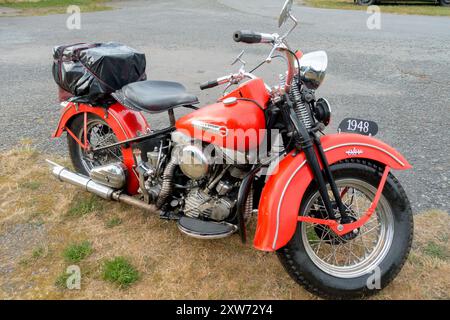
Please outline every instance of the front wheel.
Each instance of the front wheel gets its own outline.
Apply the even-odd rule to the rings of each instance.
[[[403,266],[410,250],[413,236],[413,221],[411,208],[405,192],[396,178],[389,174],[376,210],[369,220],[357,230],[343,236],[336,235],[327,226],[299,222],[295,234],[288,244],[277,251],[279,259],[290,276],[309,291],[325,298],[357,298],[373,294],[390,283]],[[380,165],[359,159],[352,159],[335,164],[331,168],[343,201],[349,213],[350,222],[355,221],[366,212],[374,198],[383,170]],[[306,192],[302,202],[299,214],[324,219],[326,212],[316,185],[313,181]]]

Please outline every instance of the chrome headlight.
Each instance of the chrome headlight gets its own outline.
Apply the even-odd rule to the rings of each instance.
[[[328,61],[327,55],[325,51],[316,51],[310,53],[304,54],[299,61],[300,65],[300,76],[302,81],[307,88],[315,90],[320,86],[324,79],[326,72],[327,65]]]

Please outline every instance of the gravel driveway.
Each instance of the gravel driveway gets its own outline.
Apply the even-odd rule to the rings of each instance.
[[[57,123],[59,106],[56,100],[56,88],[51,75],[51,49],[54,45],[86,41],[119,41],[142,50],[148,55],[148,78],[180,81],[205,104],[214,101],[220,92],[219,88],[200,93],[198,84],[237,69],[228,65],[236,55],[245,47],[245,59],[250,67],[268,55],[268,48],[260,45],[253,46],[233,43],[231,33],[239,28],[265,32],[276,32],[276,18],[283,0],[200,0],[154,1],[129,1],[117,10],[82,14],[82,30],[69,30],[65,27],[67,15],[55,15],[40,17],[0,17],[0,150],[6,150],[24,138],[32,139],[39,149],[48,153],[65,153],[65,139],[51,141],[50,136]],[[333,132],[340,121],[347,116],[371,119],[378,122],[380,129],[378,137],[398,148],[414,166],[414,170],[397,174],[404,185],[416,211],[437,208],[449,211],[450,181],[449,131],[450,113],[450,19],[445,17],[404,16],[385,14],[381,15],[381,30],[369,30],[366,26],[366,12],[317,9],[297,6],[294,11],[301,24],[290,38],[291,45],[306,51],[325,49],[329,56],[329,66],[327,78],[318,94],[326,97],[333,105],[334,119],[328,132]],[[259,73],[274,82],[282,64],[274,63]],[[150,122],[156,127],[160,127],[165,116],[152,116]]]

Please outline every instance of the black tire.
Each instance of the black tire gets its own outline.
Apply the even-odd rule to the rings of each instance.
[[[71,161],[76,172],[84,175],[89,176],[89,170],[85,164],[83,164],[83,160],[86,156],[83,152],[79,145],[73,137],[69,134],[67,134],[68,148]],[[71,130],[74,135],[78,137],[80,141],[84,142],[83,136],[84,124],[84,115],[79,115],[73,119],[69,125],[69,129]],[[107,150],[108,154],[102,152],[90,156],[94,159],[92,165],[92,166],[96,166],[109,163],[115,161],[119,161],[119,159],[108,160],[107,156],[112,154]],[[112,130],[104,120],[97,116],[90,114],[88,116],[88,133],[89,131],[89,125],[96,123],[100,124],[112,132]],[[122,155],[121,150],[118,146],[117,149],[112,151],[117,153],[120,158]],[[117,142],[117,137],[113,134],[112,140],[108,142]]]
[[[440,6],[444,6],[446,7],[450,6],[450,0],[440,0],[439,2]]]
[[[368,6],[373,5],[377,3],[377,0],[357,0],[356,3],[361,6]]]
[[[277,255],[284,268],[295,281],[304,287],[310,292],[323,298],[340,299],[359,298],[374,294],[379,291],[367,288],[367,280],[373,273],[369,273],[356,277],[344,278],[335,276],[324,271],[315,264],[306,251],[302,236],[301,227],[302,223],[298,223],[295,234],[288,244],[277,251]],[[384,257],[377,265],[380,269],[380,290],[388,285],[400,271],[406,260],[411,247],[413,236],[413,217],[409,201],[404,190],[398,181],[393,175],[389,174],[382,195],[383,201],[389,205],[393,223],[393,235],[389,250],[385,253]],[[380,181],[383,169],[380,165],[363,160],[351,159],[331,166],[333,174],[337,182],[341,179],[357,179],[371,185],[376,189]],[[309,187],[302,202],[300,210],[301,215],[306,210],[305,206],[309,203],[318,190],[314,181]]]

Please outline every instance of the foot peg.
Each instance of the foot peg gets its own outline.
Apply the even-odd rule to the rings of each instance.
[[[205,221],[184,216],[178,220],[178,227],[180,231],[187,235],[195,238],[204,239],[214,239],[223,238],[231,235],[237,230],[237,226],[231,224],[225,223],[221,223],[209,221]]]

